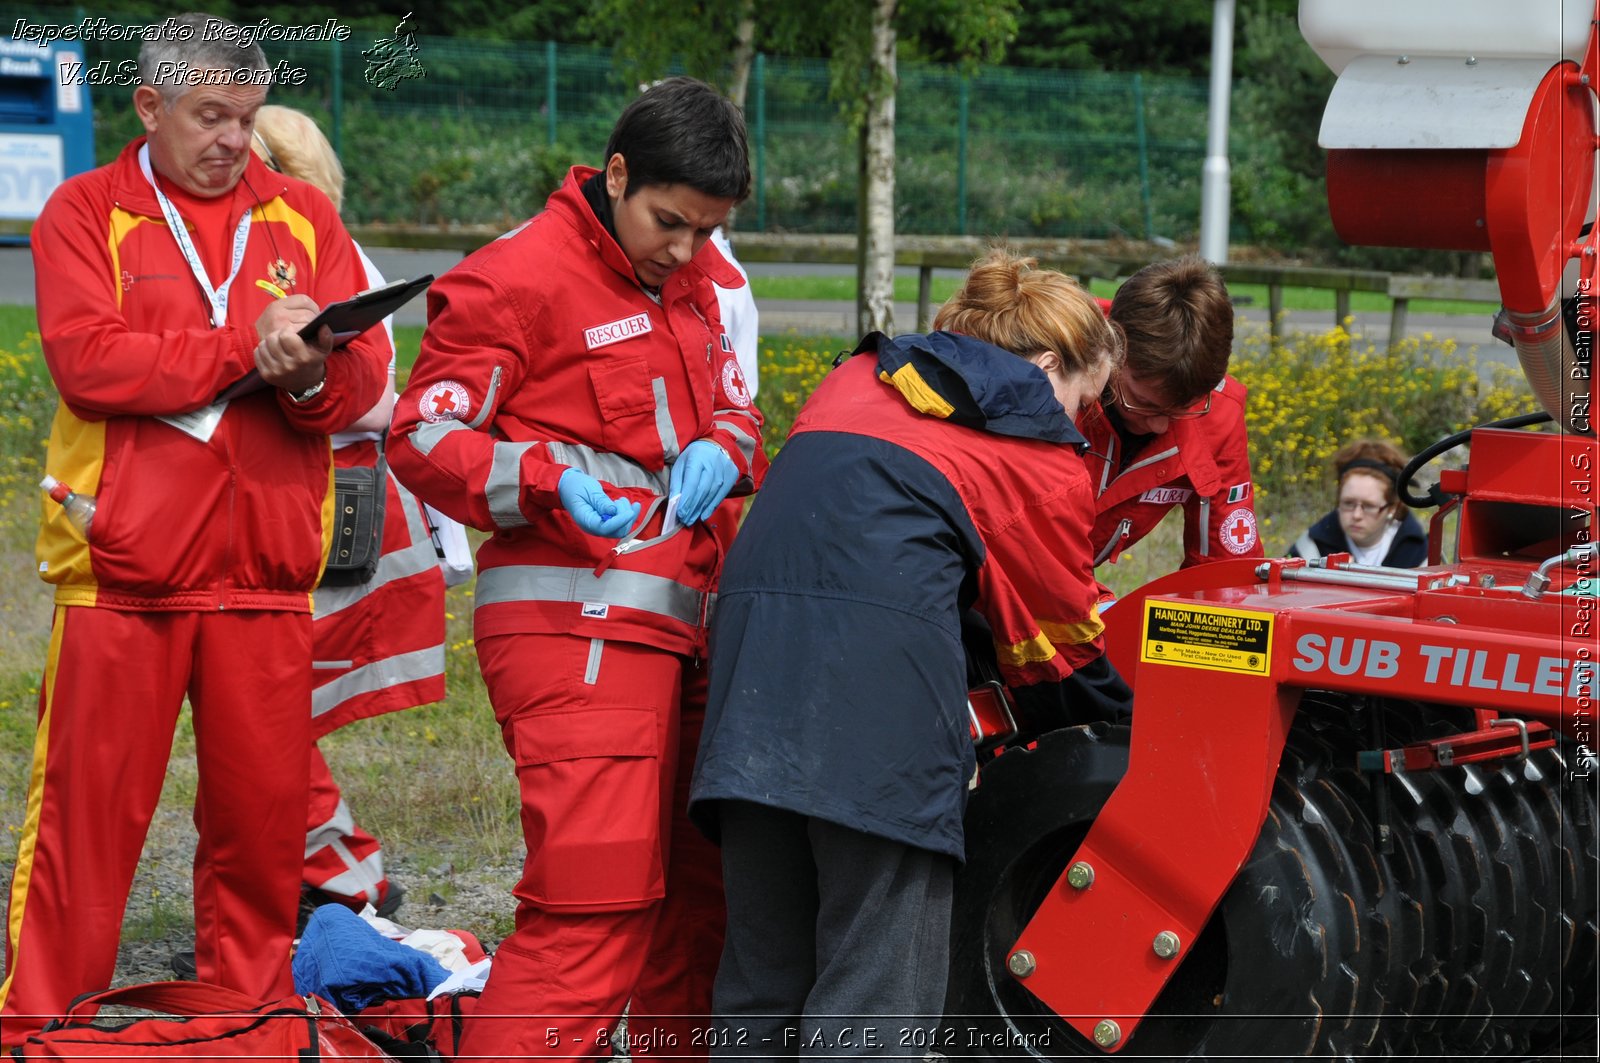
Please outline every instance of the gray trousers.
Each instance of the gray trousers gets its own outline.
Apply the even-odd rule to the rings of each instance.
[[[720,805],[723,866],[728,915],[727,936],[713,990],[713,1057],[755,1059],[922,1059],[943,1011],[949,953],[949,930],[955,861],[951,857],[775,808],[729,800]]]

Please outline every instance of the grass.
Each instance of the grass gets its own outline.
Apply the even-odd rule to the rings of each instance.
[[[854,302],[857,290],[856,279],[851,273],[822,276],[755,276],[750,284],[756,299],[837,301]],[[1493,314],[1497,304],[1456,300],[1419,300],[1411,300],[1410,311],[1414,314],[1437,314],[1463,316]],[[1333,311],[1336,305],[1334,292],[1330,289],[1290,287],[1283,290],[1285,309],[1295,311]],[[1354,313],[1389,312],[1393,303],[1386,295],[1374,292],[1352,292],[1349,309]],[[1265,285],[1237,284],[1229,286],[1230,292],[1239,304],[1264,309],[1269,306],[1268,291]],[[959,278],[935,273],[930,286],[932,303],[939,304],[948,299],[959,287]],[[907,304],[918,299],[918,278],[896,273],[893,299]],[[1089,289],[1097,297],[1111,298],[1118,286],[1111,281],[1095,279]]]
[[[1409,451],[1463,425],[1529,407],[1528,391],[1492,377],[1488,383],[1448,344],[1409,340],[1392,353],[1361,346],[1339,328],[1274,345],[1264,337],[1242,342],[1233,370],[1251,389],[1250,419],[1263,543],[1269,555],[1278,554],[1328,505],[1327,457],[1357,426],[1397,438]],[[420,899],[434,893],[449,901],[459,876],[515,864],[522,847],[516,784],[478,672],[471,634],[472,587],[453,588],[447,602],[448,699],[444,703],[355,723],[326,738],[321,745],[359,821],[406,863],[408,886]],[[41,360],[32,308],[0,306],[0,553],[13,576],[0,590],[0,820],[14,837],[22,821],[39,677],[51,614],[50,588],[24,574],[33,570],[32,544],[41,503],[36,486],[55,393]],[[768,419],[768,449],[780,446],[798,410],[849,337],[764,337],[758,403]],[[181,859],[172,839],[193,836],[188,814],[196,783],[192,730],[187,710],[181,718],[167,781],[145,862]],[[1174,569],[1181,559],[1181,519],[1173,516],[1097,575],[1120,595]],[[188,923],[187,899],[141,895],[143,914],[124,929],[127,940],[162,939]],[[405,325],[395,330],[402,381],[415,359],[423,328]],[[481,925],[465,927],[495,941],[510,930],[511,904]],[[13,854],[0,849],[0,876]]]
[[[471,586],[451,590],[447,605],[447,658],[449,697],[441,704],[356,723],[323,740],[322,748],[358,820],[408,865],[408,888],[421,900],[434,892],[447,899],[455,892],[454,877],[464,870],[504,866],[517,860],[522,846],[516,785],[477,669],[470,628]],[[0,846],[0,877],[7,881],[23,817],[41,670],[52,612],[51,587],[28,575],[34,570],[33,543],[41,503],[37,489],[45,435],[57,400],[39,352],[33,308],[0,305],[0,555],[13,577],[0,586],[0,819],[11,842]],[[145,861],[187,861],[194,840],[190,813],[197,783],[192,723],[187,707],[180,716],[166,782],[145,851]],[[139,880],[134,915],[123,928],[125,942],[162,940],[187,928],[191,917],[188,896],[160,896],[158,887]],[[510,932],[511,905],[504,913],[469,929],[492,941]],[[397,345],[405,368],[415,359],[421,327],[400,328]]]

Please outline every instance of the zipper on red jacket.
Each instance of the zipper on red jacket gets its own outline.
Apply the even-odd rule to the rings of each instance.
[[[218,587],[219,600],[218,605],[219,611],[226,611],[226,590],[227,574],[232,571],[232,559],[235,537],[237,494],[237,468],[233,461],[230,447],[228,508],[227,525],[225,540],[224,564]]]

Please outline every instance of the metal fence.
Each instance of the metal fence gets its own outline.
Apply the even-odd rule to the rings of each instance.
[[[1192,238],[1197,229],[1200,172],[1204,152],[1206,85],[1201,79],[987,67],[968,77],[951,67],[902,62],[897,97],[897,230],[903,233],[1067,237]],[[273,88],[272,101],[306,109],[324,123],[348,170],[346,213],[355,222],[512,224],[536,211],[571,162],[598,164],[611,124],[638,87],[621,80],[608,50],[551,43],[502,43],[461,38],[420,38],[413,54],[424,75],[384,88],[374,82],[370,51],[383,34],[355,28],[346,42],[264,43],[269,59],[304,70],[303,84]],[[753,71],[746,101],[756,185],[737,222],[745,231],[848,232],[856,227],[858,144],[829,91],[827,63],[816,59],[760,56]],[[106,160],[139,131],[125,88],[91,88],[99,159]],[[82,11],[0,6],[0,34],[10,34],[18,18],[58,23],[82,17]],[[119,61],[136,55],[136,44],[91,42],[88,59]]]

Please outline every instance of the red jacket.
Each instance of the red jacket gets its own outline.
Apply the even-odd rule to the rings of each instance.
[[[326,385],[318,396],[297,406],[279,389],[265,388],[231,400],[209,441],[203,442],[155,418],[200,409],[254,368],[255,322],[273,297],[254,282],[273,280],[324,305],[363,289],[365,271],[327,196],[252,159],[232,195],[232,219],[252,208],[252,223],[223,328],[211,328],[210,310],[137,162],[142,138],[128,145],[113,163],[70,179],[51,196],[32,231],[42,349],[61,399],[54,418],[45,469],[75,490],[98,497],[89,544],[47,497],[37,551],[42,579],[57,585],[58,604],[158,610],[267,609],[306,612],[327,551],[332,505],[329,432],[347,425],[374,403],[385,388],[390,348],[382,330],[371,330],[328,359]]]
[[[668,278],[657,301],[640,286],[624,253],[587,205],[580,187],[596,170],[576,166],[539,216],[474,254],[435,283],[429,293],[429,325],[406,389],[397,403],[389,457],[396,474],[424,500],[463,523],[495,533],[479,552],[474,616],[477,637],[526,631],[630,640],[681,653],[700,650],[722,552],[712,530],[702,522],[658,542],[671,463],[692,440],[707,439],[723,448],[741,472],[734,493],[749,493],[764,471],[759,417],[721,325],[714,284],[736,289],[744,281],[708,241],[695,258]],[[619,542],[582,533],[560,505],[556,484],[568,466],[585,470],[609,490],[644,503],[636,546],[616,553]]]
[[[1176,504],[1184,509],[1184,567],[1213,560],[1263,556],[1255,513],[1245,417],[1246,388],[1229,375],[1216,387],[1211,410],[1201,418],[1170,421],[1168,430],[1151,441],[1118,472],[1122,441],[1097,406],[1078,425],[1091,443],[1086,459],[1098,496],[1096,518],[1091,540],[1096,563],[1111,561],[1150,532]]]

